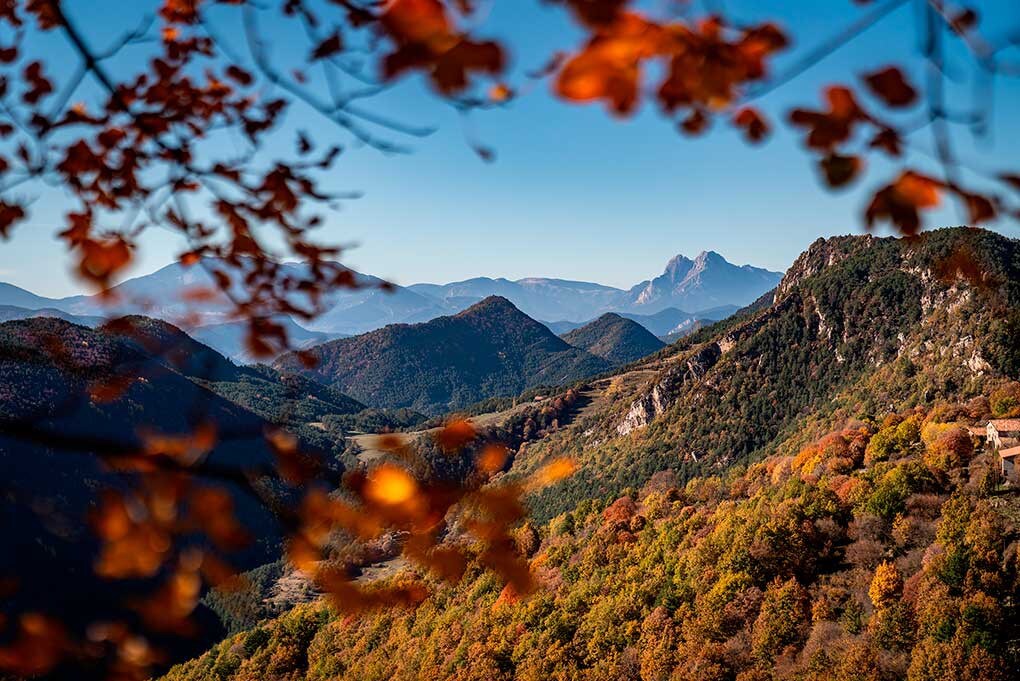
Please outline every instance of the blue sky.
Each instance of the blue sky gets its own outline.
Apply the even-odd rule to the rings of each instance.
[[[572,106],[553,98],[545,81],[503,109],[475,113],[466,121],[413,78],[368,104],[367,108],[411,123],[435,125],[439,130],[427,138],[407,140],[414,151],[408,155],[388,155],[352,145],[329,181],[334,188],[363,191],[364,196],[328,216],[321,240],[356,245],[345,260],[351,267],[403,283],[449,281],[481,275],[509,277],[546,276],[591,280],[624,288],[658,273],[673,254],[716,250],[733,262],[783,269],[818,236],[862,232],[863,195],[892,172],[877,161],[863,184],[847,192],[833,193],[822,190],[810,158],[794,136],[781,128],[761,147],[748,147],[726,124],[695,140],[685,137],[647,105],[632,120],[613,119],[600,105]],[[833,81],[854,82],[856,75],[916,54],[915,5],[909,1],[882,22],[795,80],[757,102],[774,117],[794,105],[817,107],[822,86]],[[53,238],[67,204],[59,188],[32,187],[33,219],[0,247],[0,279],[46,295],[68,295],[81,289],[68,272],[68,260]],[[537,68],[556,50],[576,46],[577,36],[561,10],[533,0],[491,2],[482,33],[498,36],[511,46],[514,72]],[[866,11],[848,0],[806,3],[774,0],[723,3],[732,16],[747,20],[774,16],[797,40],[784,64]],[[974,142],[964,131],[958,138],[963,158],[986,170],[1020,169],[1020,138],[1012,128],[1020,107],[1020,80],[997,79],[991,139]],[[132,273],[146,273],[170,262],[181,248],[167,232],[152,232]],[[979,2],[991,39],[1020,24],[1020,13],[1013,0]],[[970,63],[962,52],[954,52],[949,69],[962,81],[949,92],[962,109],[971,102]],[[288,124],[327,138],[338,134],[330,123],[298,110]],[[927,131],[914,135],[915,161],[935,172],[923,151],[932,148]],[[102,36],[107,24],[98,25],[83,9],[91,2],[70,2],[84,26]],[[472,151],[468,136],[496,151],[497,161],[486,164]],[[931,225],[961,224],[964,219],[952,208],[934,215]],[[1016,224],[988,225],[1012,237],[1020,236]],[[279,35],[274,50],[289,57],[286,36]],[[291,145],[294,137],[281,135],[281,144]]]

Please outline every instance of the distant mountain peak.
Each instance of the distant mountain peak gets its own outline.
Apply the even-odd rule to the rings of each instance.
[[[512,302],[503,296],[495,295],[491,295],[468,307],[455,315],[454,316],[460,318],[465,318],[494,315],[517,315],[521,317],[527,317]]]
[[[715,251],[709,250],[702,250],[695,259],[695,264],[719,263],[731,264],[722,255]]]
[[[682,279],[690,270],[695,262],[680,253],[669,260],[661,276],[675,280]]]

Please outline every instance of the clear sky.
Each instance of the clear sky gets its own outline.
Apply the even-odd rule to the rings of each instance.
[[[414,148],[410,155],[385,155],[372,149],[352,147],[336,167],[333,187],[365,193],[328,217],[321,240],[355,244],[345,262],[354,268],[402,283],[451,281],[480,275],[509,277],[546,276],[589,280],[625,288],[660,272],[670,256],[715,249],[731,261],[782,270],[817,236],[862,232],[863,192],[889,177],[878,164],[863,184],[845,193],[822,190],[810,158],[794,136],[781,129],[760,147],[749,147],[726,124],[695,140],[683,137],[648,105],[632,120],[615,120],[600,105],[570,106],[554,98],[544,81],[503,109],[475,113],[466,120],[412,79],[365,106],[411,123],[435,125],[439,130],[427,138],[406,140]],[[915,3],[907,2],[885,20],[796,79],[757,102],[775,116],[795,105],[818,107],[821,87],[833,81],[853,82],[858,74],[916,54],[918,39],[914,31]],[[60,188],[31,188],[33,220],[0,245],[0,279],[45,295],[67,295],[82,290],[68,274],[68,259],[53,238],[66,206]],[[510,45],[515,73],[539,67],[555,50],[575,46],[578,36],[558,8],[532,0],[491,1],[483,30]],[[780,67],[867,11],[849,0],[814,2],[783,0],[731,0],[722,4],[732,16],[746,20],[775,16],[797,42]],[[965,132],[957,138],[967,163],[991,171],[1020,168],[1020,138],[1016,125],[1020,104],[1020,80],[996,79],[993,126],[989,139],[974,141]],[[1020,27],[1020,12],[1014,0],[978,1],[990,39]],[[152,233],[132,273],[149,272],[171,261],[180,248],[166,232]],[[962,82],[949,92],[962,109],[972,102],[971,62],[959,51],[951,56],[949,72]],[[290,123],[320,135],[334,135],[330,123],[298,110]],[[912,136],[920,167],[936,170],[923,153],[932,147],[926,130]],[[92,0],[72,0],[68,4],[88,29],[105,30],[85,13]],[[498,159],[486,164],[472,151],[468,136],[493,149]],[[932,225],[962,224],[963,218],[953,209],[937,214]],[[1016,223],[987,225],[1013,237],[1020,236]],[[110,1],[127,11],[140,11],[137,3]],[[287,51],[285,35],[274,48]]]

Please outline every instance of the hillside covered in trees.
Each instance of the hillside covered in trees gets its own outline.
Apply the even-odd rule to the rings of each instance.
[[[798,259],[773,295],[613,376],[578,385],[570,400],[583,400],[536,427],[521,420],[529,436],[510,440],[511,457],[490,485],[513,484],[564,453],[579,466],[573,476],[528,496],[531,517],[513,535],[539,582],[536,593],[519,595],[477,564],[454,586],[413,568],[397,569],[379,585],[426,581],[430,595],[420,604],[351,616],[314,601],[244,631],[168,674],[173,681],[217,679],[635,679],[1008,680],[1020,663],[1017,643],[1020,498],[999,483],[997,458],[967,428],[985,419],[1020,414],[1017,306],[1020,278],[1018,243],[980,230],[952,229],[909,240],[850,237],[817,242]],[[455,526],[445,541],[467,543]]]
[[[592,679],[607,680],[800,679],[846,681],[883,679],[1005,681],[1017,667],[1020,504],[1015,496],[995,496],[996,465],[990,453],[977,453],[966,429],[974,407],[942,405],[890,415],[879,422],[851,422],[796,452],[681,483],[673,473],[660,473],[614,500],[591,499],[541,525],[525,523],[515,536],[541,583],[536,593],[523,599],[476,565],[456,587],[435,583],[433,595],[416,607],[351,616],[334,614],[324,603],[310,603],[226,640],[200,658],[172,669],[166,681],[246,680],[272,678],[362,681],[392,679]]]
[[[306,368],[303,358],[295,354],[287,355],[274,365],[287,371],[298,372],[373,406],[387,408],[410,408],[431,415],[444,413],[490,397],[511,396],[538,385],[561,385],[607,370],[611,365],[601,358],[567,344],[540,323],[523,314],[507,300],[494,295],[453,316],[441,317],[418,325],[395,324],[357,337],[336,340],[308,349],[304,357],[314,360],[314,367]]]
[[[571,345],[585,350],[613,364],[624,364],[640,359],[661,349],[665,344],[638,323],[613,313],[608,313],[587,324],[562,335],[563,340]]]

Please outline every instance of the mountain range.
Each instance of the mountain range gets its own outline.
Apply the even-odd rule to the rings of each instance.
[[[368,659],[380,678],[478,678],[545,678],[558,669],[575,678],[666,678],[693,659],[701,670],[725,664],[724,678],[812,679],[822,653],[842,661],[848,680],[869,664],[870,678],[900,678],[952,640],[955,653],[1005,667],[1017,658],[1007,645],[1016,638],[1016,492],[999,488],[994,451],[976,456],[966,427],[990,418],[1020,416],[1020,242],[983,230],[960,228],[928,232],[912,240],[840,236],[812,243],[775,287],[733,314],[665,347],[650,332],[620,314],[604,314],[560,338],[505,298],[490,296],[455,314],[413,324],[398,324],[308,349],[319,362],[312,370],[292,354],[272,366],[239,366],[166,322],[133,316],[89,328],[47,317],[0,323],[0,480],[26,499],[0,498],[0,513],[13,550],[0,554],[0,570],[27,576],[29,595],[44,589],[72,615],[110,599],[112,587],[91,575],[95,544],[82,523],[94,488],[119,489],[121,473],[61,451],[60,443],[126,440],[131,452],[145,446],[147,432],[182,433],[201,417],[240,437],[217,446],[208,461],[258,467],[274,460],[262,438],[244,436],[283,426],[335,470],[365,465],[344,449],[351,422],[369,406],[402,407],[437,415],[486,398],[521,393],[520,399],[477,421],[481,443],[512,435],[508,457],[490,484],[530,482],[566,456],[576,471],[551,485],[524,485],[529,518],[512,536],[539,576],[542,591],[524,600],[480,569],[415,607],[346,619],[309,603],[259,625],[171,672],[171,679],[194,681],[273,677],[358,679]],[[263,541],[237,563],[241,568],[276,555],[278,535],[262,528],[268,519],[237,494],[238,516]],[[873,586],[886,563],[902,573],[884,592]],[[499,629],[514,640],[512,649],[473,639]],[[471,543],[453,523],[441,529],[450,542]],[[406,438],[424,451],[433,439],[425,429]],[[34,438],[22,426],[29,421],[54,441]],[[395,563],[385,567],[398,580],[414,577]],[[558,650],[554,668],[544,666],[551,648]],[[399,427],[400,416],[378,428]],[[1010,679],[983,673],[968,678]],[[129,385],[110,380],[126,373]]]
[[[331,341],[306,350],[303,358],[291,353],[279,359],[275,367],[289,372],[302,374],[374,406],[386,408],[411,408],[427,414],[441,414],[493,396],[510,396],[539,385],[557,386],[610,369],[611,362],[567,343],[540,323],[524,314],[505,298],[491,295],[461,312],[417,324],[395,324],[359,336]],[[315,361],[311,369],[304,365],[309,357]]]
[[[414,284],[409,289],[453,307],[462,307],[490,295],[497,295],[508,299],[523,312],[536,319],[585,323],[606,312],[629,313],[639,315],[651,315],[670,308],[695,312],[723,306],[744,306],[778,283],[783,274],[747,265],[735,266],[713,251],[704,251],[692,260],[680,254],[672,258],[661,275],[624,290],[594,283],[544,278],[528,278],[517,280],[478,278],[441,285],[433,284]]]
[[[695,320],[715,320],[748,303],[777,284],[782,274],[746,265],[737,267],[710,250],[692,260],[679,255],[672,259],[662,274],[625,290],[593,283],[546,278],[506,279],[479,278],[446,284],[418,284],[380,288],[381,278],[352,272],[363,288],[338,290],[328,296],[323,313],[307,323],[282,318],[299,348],[339,337],[369,332],[394,323],[416,323],[459,312],[494,294],[507,299],[531,318],[548,321],[555,333],[563,333],[611,311],[630,316],[659,337],[677,336],[696,325]],[[159,318],[178,324],[188,321],[187,329],[235,361],[249,361],[240,324],[226,316],[230,308],[226,300],[203,300],[199,309],[188,294],[196,289],[213,287],[214,281],[205,263],[188,266],[176,262],[147,275],[129,279],[111,289],[113,303],[98,296],[80,295],[57,299],[43,297],[9,284],[0,283],[0,305],[8,308],[5,319],[31,315],[15,310],[45,310],[81,323],[94,325],[99,318],[136,314]],[[284,262],[283,270],[300,276],[303,265]]]

